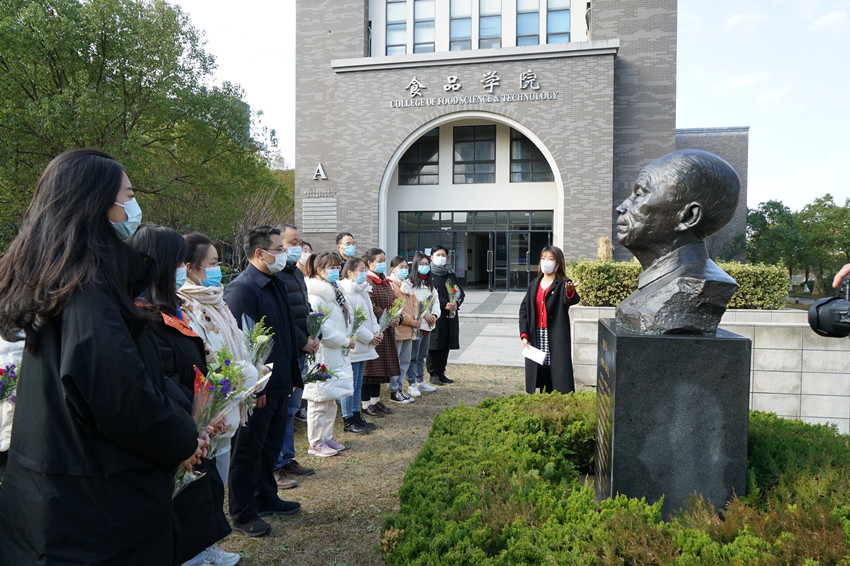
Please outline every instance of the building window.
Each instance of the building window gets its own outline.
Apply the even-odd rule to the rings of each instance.
[[[434,128],[418,139],[405,153],[399,162],[399,185],[439,185],[439,128]]]
[[[495,183],[496,157],[495,153],[496,141],[496,125],[488,125],[484,126],[460,126],[454,127],[454,184],[481,183]]]
[[[472,0],[451,0],[450,15],[450,51],[472,49]]]
[[[414,42],[413,53],[429,53],[435,51],[435,0],[414,0]]]
[[[547,0],[547,43],[551,44],[558,43],[570,43],[570,0]]]
[[[539,44],[539,0],[517,0],[517,23],[516,27],[517,41],[518,46]]]
[[[554,178],[551,168],[543,155],[534,143],[521,133],[512,128],[511,135],[510,176],[510,182],[553,182]]]
[[[387,0],[386,5],[386,55],[402,55],[406,54],[407,38],[407,0]]]
[[[501,8],[502,0],[480,0],[479,7],[479,48],[483,49],[488,48],[496,48],[501,47]]]

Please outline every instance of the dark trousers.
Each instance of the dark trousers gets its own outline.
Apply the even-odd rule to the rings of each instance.
[[[430,376],[445,376],[445,372],[450,350],[449,349],[437,350],[432,349],[428,353],[426,360],[427,369]]]
[[[545,365],[541,365],[537,367],[536,388],[544,393],[551,393],[553,389],[551,370],[551,366]]]
[[[361,401],[369,401],[373,397],[380,397],[380,384],[363,384],[361,391]]]
[[[272,508],[278,500],[276,482],[273,472],[283,445],[289,395],[266,394],[266,406],[261,409],[255,409],[248,419],[246,426],[240,427],[232,442],[232,450],[229,480],[229,508],[232,519],[237,523],[244,524],[259,519],[258,510]]]

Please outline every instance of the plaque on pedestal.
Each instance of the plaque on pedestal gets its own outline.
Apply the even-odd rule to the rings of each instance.
[[[665,518],[684,505],[691,494],[699,493],[721,508],[735,493],[743,496],[746,484],[749,385],[751,344],[749,339],[720,329],[712,335],[644,334],[617,326],[613,319],[599,320],[597,399],[597,456],[595,480],[597,499],[612,497],[619,493],[633,497],[645,497],[650,504],[665,496],[662,512]]]

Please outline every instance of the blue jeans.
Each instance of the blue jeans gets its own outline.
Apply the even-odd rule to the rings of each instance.
[[[407,381],[411,384],[424,382],[424,366],[430,344],[431,332],[422,335],[419,340],[414,340],[411,349],[410,364],[406,374]]]
[[[353,416],[354,412],[359,412],[359,406],[360,400],[366,361],[361,361],[352,363],[353,381],[353,395],[344,397],[340,399],[340,403],[342,411],[343,418],[349,418]]]
[[[286,424],[284,434],[284,439],[281,452],[275,467],[277,469],[290,462],[295,457],[294,436],[294,417],[300,407],[303,393],[303,389],[294,389],[289,398],[287,410]],[[299,365],[302,376],[306,373],[306,356],[303,355],[299,357]]]
[[[392,377],[389,386],[390,392],[397,392],[403,390],[403,377],[407,373],[411,360],[411,351],[413,340],[403,340],[401,341],[396,341],[396,345],[401,373],[398,375]]]

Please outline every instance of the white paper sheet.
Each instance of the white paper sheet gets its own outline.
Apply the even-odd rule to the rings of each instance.
[[[540,365],[542,365],[544,360],[545,360],[546,354],[545,352],[532,346],[524,347],[522,352],[523,356],[531,360]]]

